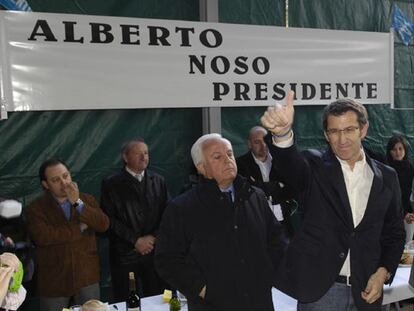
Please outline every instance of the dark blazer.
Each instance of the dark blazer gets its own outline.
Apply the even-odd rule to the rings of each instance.
[[[163,176],[149,170],[145,170],[145,176],[141,186],[137,179],[136,179],[123,168],[120,172],[104,179],[102,183],[101,194],[101,207],[110,219],[111,223],[109,232],[110,246],[110,254],[113,261],[122,264],[136,263],[143,259],[152,257],[153,253],[142,255],[136,252],[134,248],[134,244],[138,238],[150,234],[156,236],[157,231],[165,208],[169,197]]]
[[[38,292],[40,296],[49,297],[69,297],[77,294],[80,288],[97,283],[100,279],[100,270],[99,259],[95,235],[95,231],[104,232],[109,226],[109,220],[99,207],[95,199],[90,195],[81,193],[80,197],[85,205],[80,215],[73,207],[71,217],[68,221],[63,211],[49,192],[45,191],[43,195],[30,204],[26,212],[29,232],[36,246]],[[80,223],[87,224],[89,228],[81,233]]]
[[[281,260],[286,243],[281,232],[281,226],[272,215],[262,190],[251,186],[243,177],[238,176],[234,182],[235,192],[234,204],[221,192],[215,181],[202,178],[198,185],[173,200],[168,206],[164,214],[157,239],[155,262],[158,273],[167,282],[185,294],[189,302],[189,311],[195,310],[224,311],[236,310],[243,311],[273,311],[271,291],[273,268]],[[206,295],[203,301],[197,295],[206,284]]]
[[[310,150],[299,153],[295,145],[288,148],[278,148],[273,145],[268,134],[266,141],[269,147],[275,149],[276,160],[281,173],[296,190],[302,194],[305,214],[301,229],[296,233],[289,246],[284,261],[276,273],[275,283],[277,288],[304,303],[316,301],[323,296],[335,281],[346,258],[349,248],[351,255],[351,277],[353,297],[358,310],[380,310],[382,298],[369,306],[361,297],[361,293],[364,289],[370,276],[382,265],[391,273],[390,283],[398,266],[404,244],[405,236],[401,198],[396,172],[391,168],[366,156],[368,163],[374,174],[373,182],[365,213],[359,225],[354,228],[351,211],[343,175],[339,162],[329,147],[324,153]]]
[[[250,151],[236,159],[238,171],[239,174],[243,176],[253,185],[263,190],[268,198],[272,196],[273,204],[281,204],[283,216],[289,235],[293,236],[293,227],[290,220],[290,214],[291,212],[290,207],[294,197],[294,193],[292,188],[284,182],[278,171],[275,161],[274,155],[272,155],[272,167],[269,176],[269,182],[264,182],[262,176],[260,169],[255,161],[251,152]],[[284,186],[283,187],[278,183],[282,182]]]

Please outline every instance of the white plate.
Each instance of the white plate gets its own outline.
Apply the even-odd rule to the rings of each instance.
[[[404,264],[400,263],[399,266],[400,267],[410,267],[413,265],[411,264]]]

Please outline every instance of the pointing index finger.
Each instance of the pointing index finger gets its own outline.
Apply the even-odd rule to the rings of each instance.
[[[293,109],[294,100],[295,92],[292,90],[290,90],[287,95],[286,100],[286,107],[290,109]]]

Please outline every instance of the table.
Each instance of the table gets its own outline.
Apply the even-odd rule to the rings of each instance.
[[[110,305],[106,304],[109,306],[109,311],[127,311],[126,303],[124,302],[118,302],[120,303],[108,304]],[[81,307],[71,307],[70,311],[81,311],[80,308]],[[166,308],[165,310],[167,310]]]
[[[285,294],[274,288],[273,287],[272,292],[274,305],[277,306],[277,311],[296,311],[297,301],[291,297]],[[163,302],[162,295],[148,297],[141,299],[141,307],[142,311],[169,311],[169,305]],[[184,302],[182,305],[181,311],[188,311],[187,306]]]
[[[406,267],[399,267],[396,272],[393,282],[391,286],[385,285],[384,288],[384,294],[383,305],[388,305],[396,302],[414,297],[414,289],[407,283],[410,275],[410,266]],[[297,301],[291,297],[274,288],[272,290],[273,302],[277,311],[296,311]],[[143,311],[166,311],[169,309],[168,304],[163,302],[162,295],[158,295],[141,299],[141,306]],[[187,311],[187,306],[184,304],[181,310],[183,311]]]
[[[411,270],[411,266],[406,266],[402,267],[399,267],[396,272],[392,285],[390,286],[384,285],[384,294],[383,305],[387,305],[396,302],[414,297],[414,288],[409,285],[408,282]]]

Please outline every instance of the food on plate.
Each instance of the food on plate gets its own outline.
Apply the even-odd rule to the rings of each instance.
[[[413,262],[413,258],[412,254],[405,252],[404,251],[401,257],[400,263],[403,264],[412,264]]]

